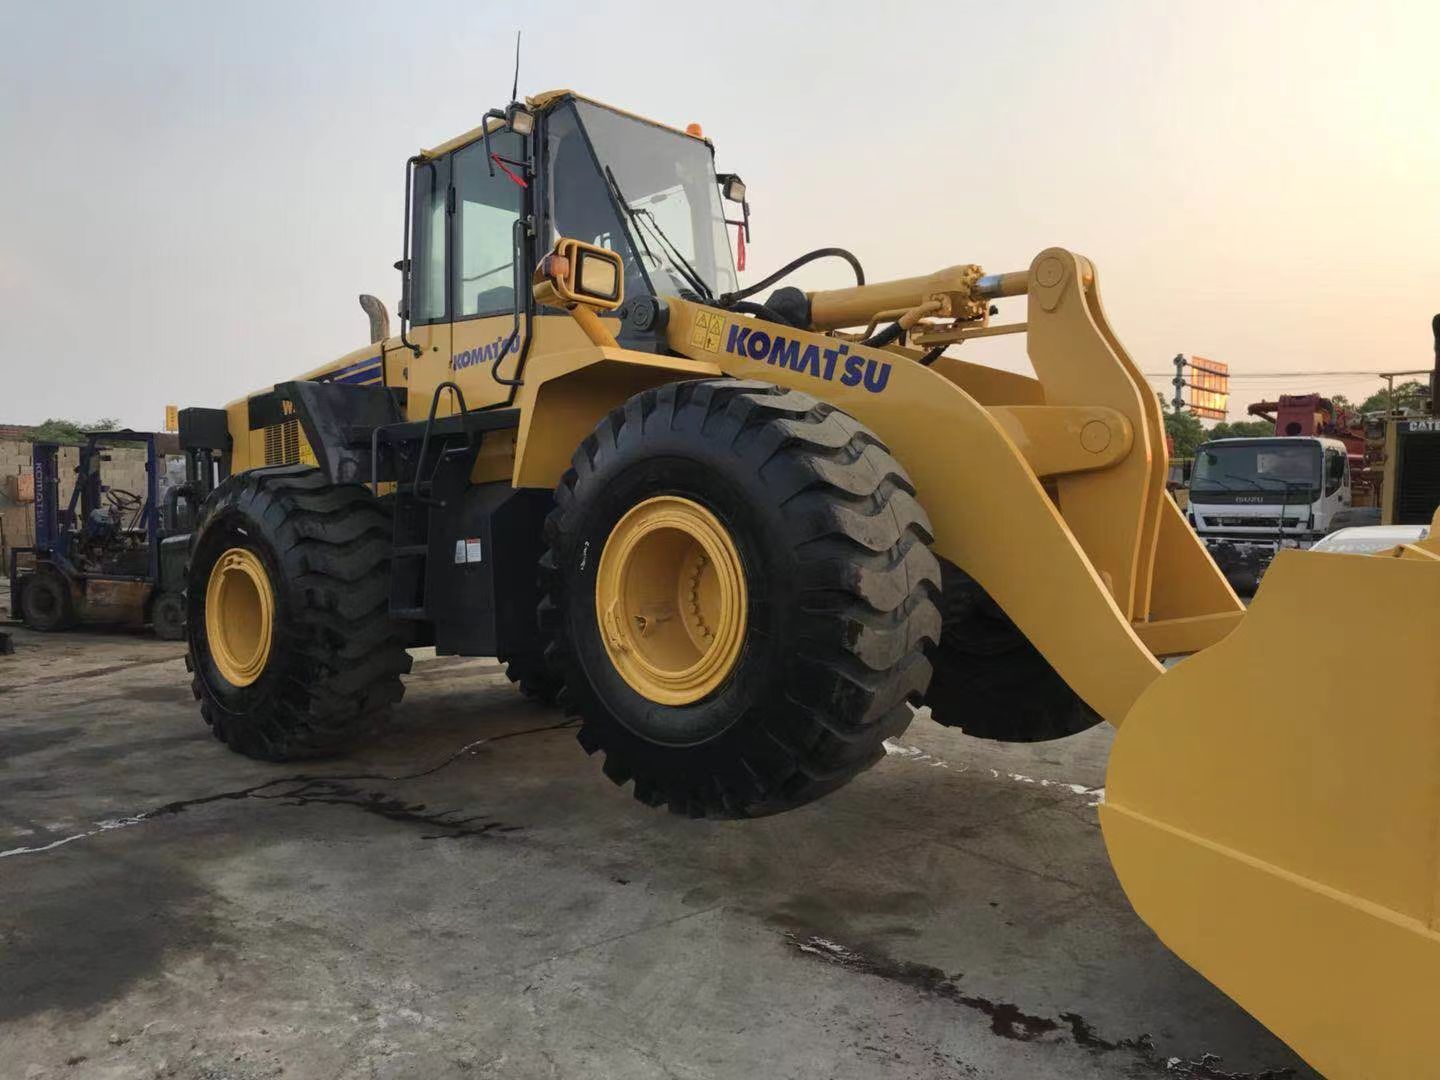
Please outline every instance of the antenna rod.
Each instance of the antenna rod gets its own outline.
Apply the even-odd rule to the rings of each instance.
[[[516,39],[515,56],[514,79],[512,85],[512,89],[511,102],[518,101],[518,80],[520,61],[520,52],[521,30],[517,29]]]

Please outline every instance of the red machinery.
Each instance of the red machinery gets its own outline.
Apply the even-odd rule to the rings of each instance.
[[[1331,400],[1318,394],[1281,395],[1278,401],[1263,401],[1249,405],[1247,413],[1274,423],[1277,436],[1320,436],[1338,439],[1345,444],[1350,465],[1355,505],[1374,505],[1377,486],[1375,476],[1367,466],[1365,433],[1360,418],[1344,410],[1336,410]]]

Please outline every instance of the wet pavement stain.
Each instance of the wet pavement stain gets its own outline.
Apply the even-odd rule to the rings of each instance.
[[[226,921],[216,915],[214,896],[190,869],[154,852],[116,856],[104,851],[88,860],[82,889],[43,860],[28,868],[23,889],[11,889],[0,916],[0,1024],[57,1010],[77,1016],[89,1016],[139,982],[160,974],[168,958],[203,953],[220,966],[229,963],[233,948]],[[0,1052],[0,1076],[13,1077],[20,1064]]]
[[[180,682],[173,684],[168,684],[130,687],[123,690],[119,696],[129,700],[151,703],[188,703],[194,699],[189,682]]]
[[[965,993],[958,984],[964,973],[947,974],[937,967],[860,952],[818,934],[787,931],[784,935],[789,946],[800,954],[856,973],[875,976],[982,1013],[989,1017],[992,1034],[1022,1043],[1063,1037],[1062,1024],[1067,1027],[1072,1043],[1098,1053],[1129,1053],[1135,1058],[1131,1075],[1161,1075],[1179,1080],[1290,1080],[1296,1073],[1289,1067],[1251,1072],[1229,1072],[1220,1068],[1222,1058],[1206,1052],[1193,1059],[1160,1056],[1149,1034],[1117,1040],[1103,1039],[1083,1016],[1074,1012],[1061,1012],[1056,1019],[1022,1011],[1017,1005]]]
[[[49,686],[84,679],[91,679],[139,667],[173,662],[183,658],[178,655],[173,656],[126,658],[123,662],[69,674],[49,676],[27,682],[8,684],[0,684],[0,692],[38,686]]]
[[[956,983],[964,974],[948,975],[940,969],[926,965],[863,954],[818,935],[802,935],[787,931],[785,936],[790,945],[799,952],[858,973],[872,975],[909,986],[928,995],[942,998],[981,1012],[990,1017],[992,1034],[1019,1041],[1031,1041],[1056,1030],[1060,1024],[1055,1020],[1023,1012],[1016,1005],[965,994]]]
[[[384,792],[353,787],[357,783],[374,781],[393,783],[412,781],[431,776],[484,746],[508,739],[573,728],[575,720],[474,739],[431,767],[411,773],[396,775],[375,774],[327,775],[301,774],[268,780],[248,787],[178,800],[133,815],[110,818],[85,831],[0,852],[0,858],[40,854],[117,829],[128,828],[216,803],[248,800],[279,801],[287,805],[347,805],[398,822],[423,825],[440,831],[423,835],[421,839],[465,838],[513,832],[523,827],[472,817],[456,819],[457,810],[429,811],[424,803],[410,804]]]
[[[76,725],[24,731],[4,730],[0,732],[0,764],[5,764],[18,757],[63,745],[73,738],[83,733],[83,727]]]
[[[256,798],[281,800],[292,806],[319,805],[350,806],[392,821],[421,825],[441,830],[420,836],[422,840],[463,838],[518,831],[524,827],[484,819],[480,816],[455,817],[459,810],[430,811],[425,803],[407,803],[383,792],[363,789],[322,779],[305,781],[292,790],[251,795]]]
[[[1233,1072],[1220,1069],[1222,1059],[1217,1055],[1206,1053],[1194,1060],[1167,1059],[1162,1062],[1156,1055],[1151,1061],[1158,1068],[1163,1068],[1165,1075],[1186,1080],[1289,1080],[1296,1075],[1292,1068],[1269,1069],[1258,1072]]]

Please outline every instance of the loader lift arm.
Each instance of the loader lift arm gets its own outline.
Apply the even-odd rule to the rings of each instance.
[[[977,580],[1076,692],[1103,717],[1116,725],[1163,668],[1155,657],[1197,651],[1233,630],[1244,609],[1164,492],[1166,463],[1160,407],[1104,319],[1093,264],[1056,247],[1038,254],[1028,272],[986,276],[964,266],[925,277],[810,295],[813,329],[802,330],[674,297],[664,298],[668,348],[691,362],[696,377],[712,372],[768,381],[821,396],[882,435],[914,479],[933,521],[936,552]],[[924,367],[917,349],[870,347],[822,332],[916,308],[972,316],[996,297],[1026,295],[1029,350],[1037,379],[1025,379],[948,357]],[[602,371],[629,387],[626,375],[644,380],[636,355],[600,347],[534,360],[522,398],[522,438],[515,479],[516,486],[552,486],[565,460],[524,436],[530,429],[547,431],[543,445],[566,445],[552,425],[570,415],[569,428],[587,430],[598,416],[575,420],[564,387],[603,412]],[[957,321],[953,334],[1009,330]],[[677,375],[688,367],[656,357],[645,360]],[[921,323],[933,338],[946,331]]]

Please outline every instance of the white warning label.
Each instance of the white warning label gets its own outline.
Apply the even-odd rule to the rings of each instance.
[[[478,563],[482,561],[482,540],[478,538],[466,538],[456,540],[454,552],[454,564]]]

